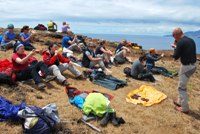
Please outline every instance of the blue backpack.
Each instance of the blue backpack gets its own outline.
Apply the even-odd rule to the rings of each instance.
[[[14,105],[9,101],[5,99],[1,96],[0,97],[0,121],[5,121],[9,119],[13,121],[16,121],[20,119],[17,115],[18,111],[25,108],[26,104],[24,103],[18,105]]]
[[[33,106],[28,106],[28,108],[30,108],[34,113],[36,115],[31,116],[31,114],[34,114],[32,113],[27,113],[26,111],[27,116],[28,115],[30,116],[26,118],[33,117],[38,117],[38,121],[37,122],[32,128],[28,129],[26,129],[22,124],[23,129],[23,133],[26,134],[50,134],[54,132],[55,131],[54,126],[56,125],[56,121],[54,120],[46,114],[45,110],[41,108]],[[25,121],[25,120],[23,120],[23,123],[24,125]]]

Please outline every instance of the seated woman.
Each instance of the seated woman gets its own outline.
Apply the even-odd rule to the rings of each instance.
[[[122,40],[122,41],[117,47],[115,52],[114,63],[117,64],[123,64],[127,61],[130,63],[132,63],[130,59],[131,58],[126,57],[129,55],[127,54],[131,52],[130,51],[126,46],[127,42],[126,40]]]
[[[104,63],[103,62],[102,58],[98,57],[97,58],[94,52],[96,47],[94,43],[93,42],[89,42],[86,49],[83,54],[82,63],[83,66],[87,68],[94,68],[94,66],[98,64],[105,73],[111,73],[111,71],[105,67]]]
[[[8,49],[13,47],[16,42],[15,41],[14,24],[13,26],[13,24],[9,24],[7,27],[8,31],[7,30],[4,34],[4,36],[1,41],[0,46],[0,50],[2,50],[6,51]]]
[[[38,62],[35,57],[32,56],[35,55],[36,51],[37,50],[33,50],[28,54],[26,54],[24,48],[23,44],[19,44],[15,49],[15,53],[12,56],[13,70],[16,75],[16,80],[21,81],[25,80],[32,79],[34,80],[36,85],[37,85],[38,89],[42,89],[46,86],[43,82],[42,84],[42,79],[39,75],[38,72],[41,70],[44,75],[46,76],[45,81],[48,82],[54,79],[56,77],[49,74],[51,73],[48,71],[48,67],[42,61]]]
[[[97,56],[98,57],[104,58],[103,59],[106,67],[110,68],[111,63],[112,64],[111,60],[112,52],[108,49],[106,48],[105,43],[106,43],[104,40],[100,42],[100,44],[96,49],[95,53]]]
[[[36,48],[30,44],[31,33],[30,35],[29,30],[29,26],[23,26],[23,28],[21,30],[20,37],[20,41],[22,45],[23,43],[25,50],[29,51],[30,50],[32,50]]]
[[[155,66],[155,61],[157,61],[161,59],[163,56],[164,58],[164,54],[161,54],[161,56],[159,56],[156,54],[156,50],[153,48],[152,47],[149,51],[149,52],[146,57],[146,64],[148,71],[149,71],[155,74],[162,74],[164,76],[171,77],[173,76],[171,72],[170,72],[166,69],[163,67],[161,67]]]
[[[75,75],[76,79],[84,79],[84,78],[79,70],[76,69],[74,65],[75,65],[75,63],[71,61],[67,58],[63,57],[60,53],[59,55],[58,49],[58,45],[56,44],[50,44],[50,45],[47,51],[43,52],[43,59],[44,63],[48,65],[49,66],[48,71],[49,69],[52,73],[53,71],[53,75],[56,76],[59,82],[60,83],[65,86],[69,86],[69,84],[66,79],[62,74],[62,72],[63,72],[68,69],[71,73]]]
[[[151,73],[146,72],[146,70],[144,68],[144,64],[146,57],[145,55],[141,56],[140,55],[139,59],[138,59],[132,64],[131,73],[131,77],[138,80],[148,80],[152,82],[155,82],[155,79]]]

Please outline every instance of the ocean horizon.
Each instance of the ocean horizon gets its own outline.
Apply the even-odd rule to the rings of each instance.
[[[173,50],[173,48],[171,48],[171,44],[174,42],[174,38],[172,37],[167,36],[163,36],[145,35],[135,35],[117,34],[96,34],[84,33],[85,36],[98,39],[102,39],[110,41],[115,41],[119,42],[123,39],[125,39],[130,42],[135,43],[142,46],[143,48],[143,49],[147,50],[151,48],[154,48],[158,50]],[[197,54],[200,54],[200,38],[194,37],[190,37],[195,40],[196,46],[196,50]]]

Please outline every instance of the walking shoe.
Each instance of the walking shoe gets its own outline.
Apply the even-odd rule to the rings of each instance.
[[[174,105],[179,106],[177,107],[181,107],[181,106],[176,99],[174,102],[173,100]]]
[[[62,85],[66,87],[70,87],[68,86],[70,85],[67,81],[68,80],[63,81]]]
[[[57,77],[52,75],[47,75],[45,79],[45,83],[46,81],[47,83],[55,79]]]
[[[108,113],[108,111],[104,116],[100,122],[101,127],[102,126],[106,126],[111,119],[112,115],[112,113]]]
[[[78,76],[74,79],[81,80],[85,80],[87,78],[82,75],[80,75]]]
[[[112,115],[112,124],[115,126],[119,125],[118,120],[117,122],[116,112],[113,112]]]
[[[41,90],[45,88],[47,86],[43,83],[38,83],[37,86],[39,90]]]
[[[183,111],[182,107],[180,107],[176,106],[175,109],[176,110],[186,114],[189,114],[189,110],[187,111]]]

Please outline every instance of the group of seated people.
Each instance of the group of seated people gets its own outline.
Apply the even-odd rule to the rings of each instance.
[[[9,24],[3,38],[1,42],[1,49],[6,50],[14,46],[14,53],[12,56],[13,70],[16,75],[16,80],[22,81],[23,80],[33,79],[38,88],[43,90],[46,85],[42,82],[41,76],[45,77],[45,81],[48,82],[56,78],[61,85],[66,86],[70,86],[66,78],[63,74],[64,70],[69,70],[75,77],[75,79],[81,80],[85,79],[81,72],[76,68],[77,64],[72,61],[67,57],[63,56],[59,51],[59,46],[55,43],[50,43],[48,49],[44,51],[42,50],[37,50],[34,46],[30,44],[31,40],[31,34],[29,31],[29,26],[24,26],[21,30],[19,42],[15,42],[14,24]],[[77,51],[83,53],[82,61],[81,63],[83,67],[93,69],[98,64],[101,69],[106,73],[112,73],[109,69],[113,65],[124,64],[122,63],[128,62],[132,64],[131,72],[130,74],[134,79],[143,80],[148,80],[155,83],[155,79],[151,73],[159,73],[165,76],[170,76],[171,74],[164,68],[155,66],[155,62],[161,59],[165,55],[157,56],[155,51],[156,50],[152,48],[148,54],[140,56],[134,63],[129,57],[130,49],[126,46],[127,42],[126,40],[122,40],[117,47],[114,55],[106,46],[106,41],[102,40],[100,41],[98,47],[94,42],[90,41],[84,48],[84,49],[79,45],[77,36],[73,35],[72,31],[68,30],[65,35],[62,39],[62,50],[69,50],[66,52],[73,51],[71,52]],[[38,54],[43,55],[43,61],[39,61],[33,56],[38,53]],[[27,55],[25,52],[25,50],[31,51]],[[42,76],[37,72],[42,71]],[[144,63],[146,59],[146,64]]]
[[[58,29],[58,27],[56,23],[52,20],[50,20],[47,24],[48,31],[52,32],[56,32]],[[62,29],[62,33],[68,33],[66,32],[70,29],[69,24],[68,25],[65,21],[61,24],[63,24]]]

